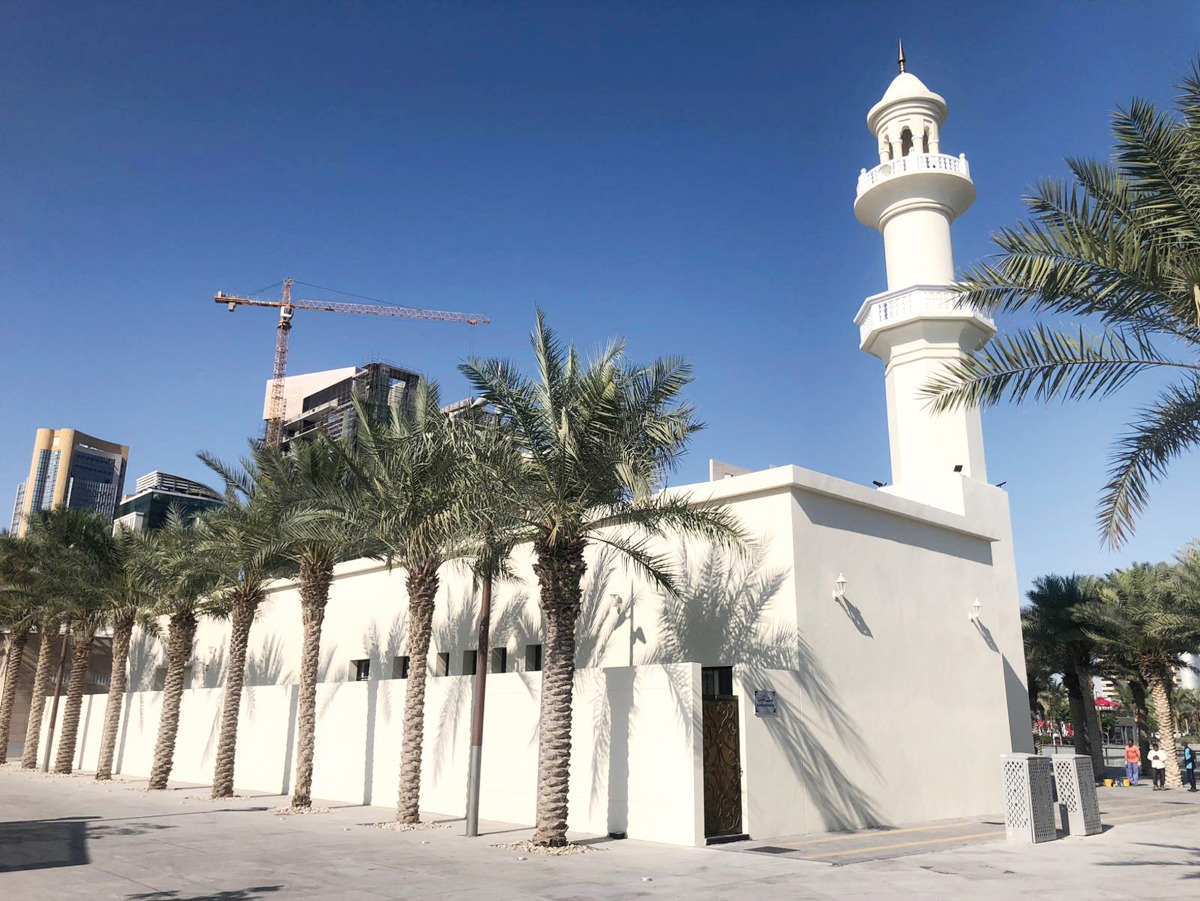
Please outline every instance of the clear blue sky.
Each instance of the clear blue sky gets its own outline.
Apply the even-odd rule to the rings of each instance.
[[[214,291],[249,292],[287,276],[408,305],[488,313],[489,328],[300,312],[292,338],[293,373],[386,358],[439,379],[448,398],[468,391],[454,365],[469,353],[529,359],[526,339],[538,304],[560,331],[590,349],[612,334],[627,335],[634,358],[683,353],[698,370],[691,395],[708,423],[675,482],[702,481],[709,456],[754,468],[791,463],[865,483],[890,479],[881,363],[858,350],[853,317],[863,298],[885,288],[881,237],[853,219],[856,174],[877,160],[864,115],[893,78],[896,37],[904,38],[911,69],[951,105],[942,149],[969,156],[979,201],[954,227],[960,267],[989,252],[988,234],[1021,216],[1020,196],[1038,177],[1062,175],[1064,156],[1109,154],[1108,112],[1137,94],[1165,102],[1200,48],[1200,8],[1194,3],[627,3],[87,4],[76,0],[0,7],[0,167],[0,267],[4,314],[0,332],[0,512],[5,523],[38,426],[72,427],[131,446],[130,479],[156,468],[204,479],[197,448],[235,457],[258,429],[275,336],[270,311],[227,312],[211,300]],[[1103,571],[1136,559],[1163,559],[1196,533],[1197,460],[1177,464],[1131,545],[1115,556],[1100,550],[1092,518],[1110,444],[1133,406],[1149,397],[1150,384],[1102,405],[994,410],[984,416],[990,478],[1009,482],[1022,586],[1045,571]]]

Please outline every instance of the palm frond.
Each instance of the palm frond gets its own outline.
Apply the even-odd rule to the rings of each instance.
[[[1072,333],[1056,332],[1040,324],[1034,328],[999,338],[976,355],[951,362],[920,391],[934,411],[940,412],[961,407],[990,406],[1005,400],[1020,403],[1028,398],[1040,402],[1102,398],[1118,390],[1142,372],[1154,368],[1168,368],[1200,373],[1200,365],[1166,358],[1142,335],[1111,331],[1099,336],[1089,336],[1082,328]]]
[[[1154,403],[1141,409],[1133,429],[1119,440],[1110,465],[1108,482],[1103,491],[1097,517],[1102,540],[1110,547],[1118,547],[1130,536],[1137,518],[1145,511],[1149,496],[1149,485],[1165,478],[1170,463],[1186,450],[1200,444],[1200,377],[1192,377],[1186,383],[1168,387]]]

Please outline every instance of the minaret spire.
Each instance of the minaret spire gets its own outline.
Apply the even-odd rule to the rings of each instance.
[[[898,58],[899,72],[902,74],[906,72],[906,60],[903,48],[902,38],[899,42],[899,49]]]

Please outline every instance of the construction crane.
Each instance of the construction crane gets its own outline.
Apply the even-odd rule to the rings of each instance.
[[[285,408],[284,380],[286,376],[287,361],[292,317],[296,309],[465,323],[469,325],[490,324],[490,319],[481,315],[413,308],[387,304],[374,304],[292,299],[293,279],[286,279],[283,283],[281,300],[261,300],[219,292],[213,297],[216,303],[227,305],[231,313],[239,306],[278,308],[280,312],[268,419],[265,442],[268,447],[277,448],[281,445]]]

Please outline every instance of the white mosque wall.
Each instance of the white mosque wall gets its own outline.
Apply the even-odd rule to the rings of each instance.
[[[792,470],[791,491],[796,556],[799,666],[785,670],[748,666],[739,669],[744,770],[744,826],[752,836],[780,836],[875,824],[892,824],[975,815],[1002,809],[995,760],[1012,749],[1031,751],[1016,584],[1005,493],[973,480],[962,481],[963,505],[975,515],[965,518],[803,470]],[[754,716],[753,689],[776,690],[780,709],[775,717]],[[848,580],[844,600],[834,600],[831,590],[840,573]],[[978,622],[969,617],[976,598],[982,606]]]
[[[588,833],[627,833],[630,837],[691,846],[703,842],[702,821],[699,666],[692,665],[651,666],[580,670],[576,678],[570,799],[570,829]],[[397,800],[405,680],[324,683],[318,687],[313,797],[326,801],[392,807]],[[510,673],[488,677],[480,818],[507,823],[533,823],[536,805],[537,731],[541,673]],[[470,677],[457,676],[430,680],[427,691],[421,798],[422,809],[460,818],[465,812],[472,690]],[[270,685],[243,689],[235,772],[237,790],[287,794],[293,789],[298,685]],[[191,689],[184,692],[171,780],[211,786],[223,689]],[[144,778],[150,771],[163,693],[138,691],[127,696],[116,758],[117,773]],[[107,695],[87,695],[84,700],[75,766],[83,770],[95,769]]]
[[[794,467],[782,467],[691,487],[694,497],[728,502],[760,544],[744,562],[700,545],[663,544],[686,563],[681,601],[670,601],[600,551],[590,551],[579,637],[570,809],[572,829],[692,845],[703,839],[699,667],[735,665],[741,706],[744,829],[757,838],[992,813],[1002,808],[995,762],[1002,753],[1031,749],[1015,576],[1005,494],[983,483],[961,479],[961,515]],[[395,802],[405,679],[392,678],[394,659],[406,652],[404,574],[365,560],[338,567],[322,639],[314,798],[389,806]],[[533,822],[540,673],[525,671],[525,648],[542,640],[535,584],[527,557],[517,557],[517,580],[497,586],[492,647],[507,648],[506,673],[489,673],[481,817],[516,823]],[[273,589],[251,632],[235,774],[238,789],[290,791],[301,627],[297,592],[286,582]],[[475,647],[476,613],[468,576],[450,565],[443,570],[430,659],[449,653],[450,675],[428,679],[422,808],[456,817],[464,812],[472,680],[462,675],[462,651]],[[198,630],[191,683],[183,704],[173,779],[209,784],[214,762],[229,624],[205,619]],[[131,652],[130,688],[117,764],[125,775],[148,775],[162,694],[151,690],[164,653],[158,640],[139,634]],[[94,767],[105,701],[86,698],[79,756],[84,769]],[[778,692],[776,717],[756,717],[752,701],[754,688]],[[355,682],[353,660],[370,659],[369,680]],[[832,598],[839,573],[848,580],[845,599]],[[968,616],[977,597],[983,609],[978,624]]]

